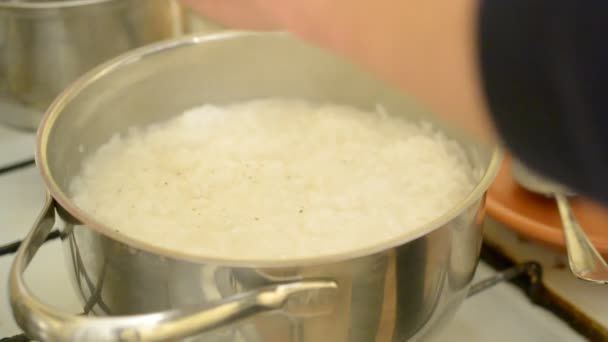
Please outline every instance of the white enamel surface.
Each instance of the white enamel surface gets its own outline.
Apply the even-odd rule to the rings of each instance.
[[[34,154],[35,138],[33,134],[28,133],[11,129],[4,126],[0,125],[0,168],[18,162],[25,160],[32,159]]]
[[[587,341],[571,329],[555,316],[541,308],[532,305],[524,294],[517,288],[509,284],[502,284],[477,295],[467,300],[447,329],[430,342],[475,341],[510,342],[514,341],[523,342],[541,341],[564,342]],[[495,271],[487,265],[482,263],[478,268],[476,275],[476,280],[491,276]]]

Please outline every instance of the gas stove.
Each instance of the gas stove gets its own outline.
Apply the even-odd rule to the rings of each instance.
[[[483,256],[477,271],[475,281],[490,279],[486,284],[498,283],[467,299],[449,326],[437,336],[431,342],[465,341],[469,342],[484,341],[500,342],[505,341],[533,342],[540,341],[608,341],[608,288],[579,281],[569,274],[563,255],[529,241],[525,241],[497,222],[488,219],[486,226],[486,245],[483,250]],[[7,294],[8,273],[13,259],[12,254],[17,242],[25,236],[43,204],[45,194],[43,184],[33,162],[34,135],[0,126],[0,223],[3,228],[0,233],[0,274],[5,280],[0,283],[0,323],[0,341],[25,341],[25,337],[9,338],[22,333],[12,317]],[[59,240],[51,240],[44,245],[26,273],[26,280],[34,293],[49,304],[61,310],[77,313],[82,311],[82,306],[70,281]],[[534,261],[538,272],[532,274],[524,272],[512,282],[501,282],[500,276],[509,274],[499,272],[528,261]]]

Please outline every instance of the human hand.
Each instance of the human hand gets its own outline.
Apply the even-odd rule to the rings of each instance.
[[[254,30],[286,30],[312,43],[335,51],[366,67],[385,79],[396,84],[423,104],[463,127],[468,128],[482,138],[495,140],[494,128],[487,114],[479,80],[476,50],[476,17],[478,0],[181,0],[211,18],[232,28]]]
[[[252,30],[279,30],[283,29],[265,9],[259,6],[257,0],[180,0],[183,4],[203,14],[208,18],[233,29]]]
[[[343,0],[231,0],[182,0],[183,3],[202,13],[210,19],[223,24],[232,29],[259,30],[282,30],[289,31],[307,40],[317,44],[339,50],[347,45],[344,41],[351,41],[360,35],[357,31],[357,26],[362,26],[371,34],[368,25],[363,23],[369,19],[379,18],[385,21],[389,20],[387,15],[370,15],[369,8],[382,7],[376,4],[395,2],[395,0],[382,0],[378,1],[356,0],[347,1]]]

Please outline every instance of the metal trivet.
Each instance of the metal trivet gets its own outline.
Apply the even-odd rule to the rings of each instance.
[[[547,310],[556,316],[578,333],[590,341],[604,342],[608,341],[608,329],[603,326],[556,294],[545,286],[540,279],[540,273],[538,273],[539,278],[535,276],[536,271],[532,270],[532,274],[524,277],[514,277],[509,281],[525,292],[531,302]],[[498,247],[489,243],[484,242],[481,253],[481,259],[495,269],[507,269],[504,273],[509,272],[515,268],[520,267],[527,264],[517,265],[514,260],[510,258]]]
[[[0,175],[17,170],[35,165],[35,160],[33,159],[30,159],[26,160],[14,163],[4,166],[0,167]]]

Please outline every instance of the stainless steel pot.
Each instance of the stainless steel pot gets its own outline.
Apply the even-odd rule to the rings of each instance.
[[[500,166],[500,153],[475,143],[462,136],[452,135],[469,149],[471,162],[484,171],[475,190],[463,201],[435,221],[383,243],[347,253],[302,260],[228,260],[194,257],[177,250],[165,250],[160,243],[154,246],[131,240],[112,229],[99,223],[72,203],[67,192],[69,182],[79,170],[84,157],[116,133],[176,115],[187,109],[206,103],[222,103],[272,96],[302,98],[319,102],[343,103],[369,109],[381,102],[389,111],[417,119],[433,120],[433,116],[415,106],[397,91],[340,58],[279,33],[243,33],[234,32],[202,37],[193,37],[149,46],[123,56],[96,69],[70,87],[51,106],[39,130],[37,150],[37,163],[50,193],[44,209],[16,256],[10,277],[11,304],[17,321],[28,335],[39,340],[122,341],[151,341],[174,340],[189,337],[211,341],[326,342],[404,341],[428,336],[450,318],[466,295],[478,260],[485,193]],[[85,313],[94,313],[102,317],[72,315],[54,310],[33,297],[21,275],[53,226],[61,230],[69,266],[73,273],[76,286],[83,299]]]
[[[93,67],[131,49],[153,42],[178,36],[190,30],[194,18],[190,12],[185,12],[174,0],[58,0],[54,1],[36,0],[0,0],[0,122],[24,129],[36,129],[44,112],[55,97],[70,83]]]

